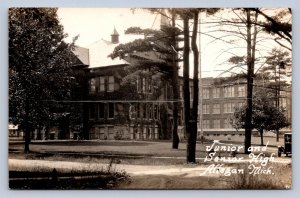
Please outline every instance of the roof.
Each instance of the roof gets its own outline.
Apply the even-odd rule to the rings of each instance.
[[[117,58],[113,59],[112,59],[109,57],[108,57],[113,51],[116,46],[120,44],[119,43],[115,43],[115,44],[109,41],[107,41],[103,39],[100,40],[95,42],[89,46],[89,52],[90,64],[89,68],[100,67],[115,65],[128,64],[128,62],[122,59]]]
[[[89,65],[89,49],[78,46],[75,46],[75,50],[74,48],[73,52],[82,63],[86,65]]]
[[[113,32],[111,35],[117,35],[118,37],[119,34],[116,29],[115,26]]]
[[[122,35],[121,39],[119,43],[113,43],[110,41],[103,39],[97,41],[91,44],[85,48],[77,46],[75,48],[74,53],[83,64],[88,65],[90,69],[93,68],[112,66],[119,65],[130,64],[126,61],[118,58],[112,59],[108,56],[113,52],[115,47],[122,43],[122,44],[133,41],[134,40],[139,38],[143,38],[143,36],[139,35]],[[119,35],[115,27],[111,35]],[[137,55],[146,58],[144,54],[141,54]],[[151,55],[152,59],[156,57],[152,55]]]

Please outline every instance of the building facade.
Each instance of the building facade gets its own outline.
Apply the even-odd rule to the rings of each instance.
[[[173,96],[171,83],[168,79],[164,79],[159,73],[151,74],[141,71],[135,75],[131,76],[131,79],[127,79],[131,74],[128,68],[132,62],[138,59],[155,59],[155,54],[149,54],[137,53],[126,59],[112,59],[108,56],[119,43],[119,35],[115,28],[111,36],[111,41],[101,40],[94,43],[87,49],[75,53],[79,58],[89,68],[84,68],[86,72],[88,84],[88,92],[85,97],[84,134],[85,139],[130,139],[143,140],[166,139],[171,138],[173,118],[172,113],[172,104]],[[213,136],[244,136],[244,130],[237,130],[233,128],[230,123],[230,118],[233,114],[236,108],[241,107],[246,101],[246,95],[247,85],[245,79],[231,81],[227,81],[222,78],[202,78],[200,88],[201,94],[199,94],[201,98],[199,114],[198,137],[217,138]],[[178,132],[181,139],[185,137],[184,127],[183,98],[183,80],[180,76],[179,81],[180,99],[182,102],[179,106]],[[282,91],[279,98],[281,106],[286,107],[288,120],[291,120],[291,93]],[[191,79],[190,87],[191,100],[193,97],[193,87]],[[262,84],[258,80],[257,85]]]

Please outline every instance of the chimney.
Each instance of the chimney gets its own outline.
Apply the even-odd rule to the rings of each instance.
[[[111,42],[114,44],[119,43],[119,36],[118,31],[117,33],[115,26],[113,32],[111,35]]]

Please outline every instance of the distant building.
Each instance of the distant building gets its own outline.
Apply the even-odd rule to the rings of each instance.
[[[246,79],[240,79],[232,81],[227,81],[226,78],[201,78],[202,86],[202,99],[201,118],[202,126],[199,130],[207,138],[210,136],[226,136],[230,137],[238,135],[239,136],[244,136],[244,129],[237,130],[232,127],[229,121],[235,110],[235,108],[241,107],[242,105],[246,103],[247,90],[247,86]],[[270,98],[270,102],[271,102],[275,105],[276,99],[279,99],[279,106],[286,109],[286,117],[291,124],[291,91],[281,91],[279,98]],[[255,79],[254,84],[254,91],[260,89],[264,90],[269,89],[260,81]],[[284,129],[288,131],[291,129]]]

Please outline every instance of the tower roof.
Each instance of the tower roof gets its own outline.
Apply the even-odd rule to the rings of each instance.
[[[110,35],[119,35],[115,27],[114,28],[113,33]]]

